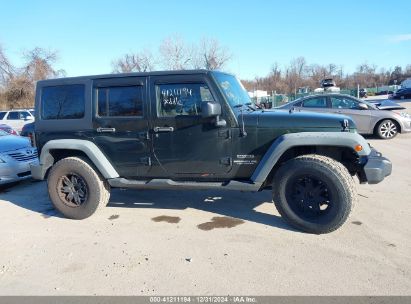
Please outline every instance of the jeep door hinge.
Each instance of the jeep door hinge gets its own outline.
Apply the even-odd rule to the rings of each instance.
[[[221,138],[226,139],[230,139],[231,137],[231,133],[230,129],[226,129],[228,130],[219,130],[218,133],[218,137]]]
[[[139,132],[138,135],[139,139],[151,140],[150,139],[150,135],[148,131],[144,132]]]
[[[142,157],[144,158],[140,158],[140,162],[143,164],[147,166],[151,166],[152,164],[151,157]]]

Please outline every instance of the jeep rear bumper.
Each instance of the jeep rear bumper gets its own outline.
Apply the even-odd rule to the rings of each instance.
[[[361,180],[361,182],[367,182],[370,184],[376,184],[382,181],[386,177],[390,175],[392,171],[392,163],[380,153],[373,148],[372,147],[370,155],[368,155],[368,159],[363,169],[364,173],[365,180]]]

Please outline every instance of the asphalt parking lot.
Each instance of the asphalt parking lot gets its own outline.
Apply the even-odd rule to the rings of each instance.
[[[0,295],[216,295],[411,295],[411,134],[402,134],[391,140],[366,139],[393,162],[393,174],[379,185],[358,185],[358,201],[350,219],[340,230],[326,235],[311,235],[299,232],[284,223],[270,201],[270,192],[246,193],[223,191],[169,191],[113,190],[109,205],[99,214],[83,221],[63,219],[52,207],[47,195],[46,182],[24,182],[12,187],[0,189]],[[411,113],[411,103],[405,103],[409,113]]]

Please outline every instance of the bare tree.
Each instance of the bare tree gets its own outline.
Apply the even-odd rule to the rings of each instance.
[[[291,92],[296,93],[298,87],[302,86],[304,76],[306,71],[307,65],[306,61],[304,57],[299,57],[291,61],[289,66],[286,70],[286,78],[288,85],[289,83],[289,88],[288,90],[291,94]]]
[[[133,54],[126,54],[122,57],[112,62],[113,73],[119,73],[140,72],[145,72],[154,70],[155,66],[153,54],[148,50],[142,50],[144,51]]]
[[[33,83],[40,80],[65,76],[65,70],[56,70],[53,66],[56,62],[58,58],[57,52],[44,49],[37,47],[24,53],[24,56],[26,60],[26,64],[24,68],[24,73],[28,79],[32,81]]]
[[[49,78],[53,78],[66,75],[63,70],[56,70],[53,66],[57,59],[57,52],[53,51],[49,51],[37,47],[24,53],[25,63],[23,67],[17,68],[12,65],[2,50],[0,50],[0,70],[3,89],[3,94],[5,101],[0,106],[9,108],[26,107],[32,107],[34,103],[34,97],[35,83],[40,80]]]
[[[199,53],[196,55],[201,58],[200,62],[202,62],[202,67],[209,70],[218,70],[223,68],[226,63],[230,60],[232,56],[229,52],[228,49],[221,46],[218,40],[214,39],[207,38],[203,38],[200,44]]]
[[[6,56],[1,45],[0,46],[0,86],[4,86],[9,80],[13,78],[16,73],[16,68],[11,64],[9,60]]]
[[[162,59],[162,63],[164,68],[170,70],[183,70],[189,68],[191,59],[190,53],[191,55],[190,49],[186,45],[183,39],[179,35],[174,35],[163,40],[159,48]]]

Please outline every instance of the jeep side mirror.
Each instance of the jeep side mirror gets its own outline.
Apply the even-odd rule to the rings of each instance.
[[[203,102],[201,106],[202,113],[202,117],[204,118],[211,117],[215,117],[221,115],[221,106],[219,103],[211,102]]]
[[[363,103],[359,103],[359,105],[358,105],[360,110],[368,110],[368,106],[367,105]]]
[[[220,118],[221,112],[221,106],[219,103],[211,102],[203,102],[201,106],[202,113],[202,117],[204,118],[215,117],[215,126],[218,127],[225,127],[226,125],[227,124],[225,120]]]

